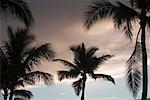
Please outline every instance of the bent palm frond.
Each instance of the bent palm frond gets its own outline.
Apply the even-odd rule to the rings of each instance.
[[[20,78],[19,78],[17,82],[14,83],[16,83],[15,86],[16,87],[21,87],[19,86],[25,87],[27,85],[35,85],[35,79],[32,78],[25,75],[23,76]]]
[[[67,79],[77,78],[79,76],[80,72],[76,70],[72,70],[68,71],[58,71],[58,78],[60,81],[66,78]]]
[[[17,96],[15,97],[20,96],[27,99],[31,99],[33,96],[33,95],[30,91],[24,90],[15,90],[14,92],[13,90],[13,95]]]
[[[114,26],[120,29],[121,28],[123,28],[125,31],[125,35],[129,38],[131,39],[132,37],[132,26],[131,21],[134,21],[138,16],[139,18],[139,13],[134,10],[131,8],[127,6],[120,2],[118,2],[115,4],[111,3],[110,1],[106,1],[102,0],[103,1],[97,1],[93,2],[93,5],[89,6],[88,10],[85,14],[85,22],[84,24],[88,30],[91,26],[93,26],[94,23],[98,22],[98,20],[101,20],[105,18],[112,18],[113,22],[114,22]]]
[[[53,58],[54,57],[54,53],[50,48],[48,43],[46,44],[44,44],[38,47],[36,47],[30,50],[28,53],[29,54],[27,58],[25,59],[24,64],[27,68],[28,71],[30,71],[34,65],[38,65],[42,59],[45,59],[49,60]]]
[[[127,6],[120,2],[117,2],[117,5],[118,9],[117,7],[116,11],[113,16],[113,19],[115,27],[119,28],[119,30],[122,26],[125,31],[125,35],[127,38],[132,39],[133,34],[132,33],[132,26],[131,22],[136,20],[139,16],[139,13],[137,12],[133,9]]]
[[[28,73],[23,77],[25,78],[30,80],[30,79],[34,81],[35,82],[37,80],[42,81],[43,80],[45,84],[51,84],[53,81],[53,76],[51,74],[39,71],[35,71],[33,72]]]
[[[24,47],[25,48],[27,48],[25,47],[31,44],[31,43],[35,41],[35,37],[31,32],[30,34],[30,30],[28,28],[22,29],[17,29],[15,32],[15,34],[11,27],[8,27],[8,30],[10,30],[10,32],[12,31],[13,32],[14,40],[15,42],[20,43],[17,45],[21,44],[23,45],[19,45],[23,48]],[[9,32],[8,32],[8,33],[9,33]]]
[[[95,53],[98,49],[97,47],[93,47],[86,50],[88,51],[86,53],[89,58],[91,58]]]
[[[80,79],[74,82],[73,82],[72,86],[74,89],[77,96],[79,96],[81,90],[83,86],[83,79],[81,77]]]
[[[97,79],[99,78],[102,79],[110,81],[114,84],[115,84],[114,77],[113,79],[110,75],[100,74],[92,74],[92,78]]]
[[[104,55],[102,56],[97,58],[97,60],[99,64],[100,65],[104,63],[106,61],[114,56],[115,55],[110,55],[106,54],[108,55]]]
[[[79,68],[70,62],[62,59],[55,59],[52,61],[58,61],[62,62],[65,66],[72,67],[70,68],[74,69],[78,70]]]
[[[27,27],[31,26],[33,22],[33,18],[32,13],[29,8],[29,5],[23,0],[1,0],[0,3],[1,3],[0,8],[1,10],[4,14],[8,13],[9,15],[9,13],[13,16],[18,18],[19,19],[23,22],[24,22]]]
[[[84,70],[89,73],[90,73],[97,70],[99,67],[99,65],[103,64],[103,63],[112,57],[114,56],[112,55],[103,55],[103,56],[96,58],[98,57],[94,56],[89,59],[88,58],[87,64],[88,62],[88,65]]]
[[[128,67],[126,76],[127,78],[127,83],[129,87],[129,88],[132,92],[134,97],[136,97],[140,87],[141,83],[141,75],[142,61],[142,56],[141,43],[139,42],[137,42],[133,53],[127,62]]]
[[[9,41],[5,43],[6,49],[10,52],[16,53],[17,51],[18,55],[20,52],[20,56],[24,55],[22,54],[25,50],[26,52],[27,46],[28,46],[32,43],[33,43],[35,39],[34,35],[29,32],[29,29],[25,28],[26,29],[19,29],[15,30],[15,33],[11,27],[8,27],[7,34],[8,32]],[[10,51],[10,47],[12,50],[13,51]]]
[[[85,18],[84,16],[85,22],[84,24],[88,30],[94,23],[95,23],[100,19],[107,18],[105,17],[111,16],[112,16],[112,15],[116,10],[116,6],[111,3],[110,1],[102,0],[101,2],[99,1],[95,1],[92,3],[94,4],[88,7],[88,10],[85,14]]]

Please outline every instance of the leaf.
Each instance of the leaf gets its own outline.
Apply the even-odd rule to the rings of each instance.
[[[12,16],[17,18],[21,20],[27,27],[31,26],[33,22],[33,18],[32,13],[29,8],[29,5],[23,0],[0,0],[0,5],[1,3],[0,8],[2,13],[7,14],[11,14],[8,16],[11,16],[12,18]]]
[[[14,92],[13,90],[13,94],[16,96],[21,96],[25,98],[30,99],[34,96],[33,95],[30,91],[24,90],[15,90]]]
[[[73,82],[72,86],[74,89],[77,96],[79,96],[81,90],[83,86],[83,79],[81,77],[80,79],[74,82]]]
[[[51,84],[53,81],[53,76],[51,74],[39,71],[35,71],[33,72],[28,73],[23,76],[23,82],[25,78],[25,80],[29,80],[30,82],[30,80],[34,82],[35,84],[36,80],[40,81],[43,80],[45,84]]]
[[[108,18],[106,17],[111,17],[116,10],[115,11],[116,6],[111,3],[110,1],[102,0],[100,1],[94,1],[92,4],[94,5],[90,5],[88,8],[88,11],[86,12],[84,17],[85,21],[84,24],[88,30],[94,23],[98,22],[99,19]]]
[[[66,78],[67,79],[77,78],[79,76],[80,72],[76,70],[72,70],[68,71],[58,71],[58,78],[60,81]]]
[[[79,69],[79,68],[70,62],[62,59],[55,59],[52,61],[58,61],[62,62],[65,66],[71,67],[73,69],[77,69],[75,70]]]
[[[114,84],[115,84],[114,77],[113,79],[110,75],[100,74],[92,74],[92,78],[96,79],[100,78],[105,80],[110,81]]]
[[[30,71],[34,65],[38,65],[43,58],[49,60],[53,58],[54,57],[54,53],[53,50],[51,50],[48,43],[47,43],[45,44],[44,44],[38,47],[35,47],[28,52],[28,56],[26,58],[24,62],[24,64],[28,71]]]
[[[141,75],[142,61],[142,54],[141,43],[139,42],[137,42],[135,47],[133,53],[129,59],[128,58],[127,65],[128,65],[126,77],[127,77],[127,83],[129,88],[133,94],[133,95],[136,99],[136,97],[139,91],[139,89],[141,85]]]

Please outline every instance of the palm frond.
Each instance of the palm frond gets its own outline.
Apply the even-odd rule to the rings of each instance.
[[[22,54],[25,50],[26,52],[25,48],[26,50],[28,45],[29,46],[35,39],[34,35],[29,32],[29,29],[25,28],[26,29],[20,29],[18,28],[17,30],[13,31],[11,27],[8,27],[7,33],[8,33],[9,40],[6,45],[6,42],[5,45],[6,46],[8,47],[8,45],[10,49],[11,48],[13,53],[15,54],[19,53],[17,54]],[[6,50],[10,52],[10,50],[8,49]]]
[[[75,59],[82,60],[83,57],[85,56],[86,50],[84,43],[81,44],[77,45],[75,45],[71,46],[70,49],[74,54]]]
[[[66,79],[70,79],[77,78],[79,76],[80,72],[76,70],[71,70],[69,71],[58,71],[58,78],[60,81],[66,78]]]
[[[34,41],[35,41],[35,37],[31,32],[30,34],[30,30],[27,28],[23,29],[19,29],[19,27],[14,33],[15,41],[19,43],[22,43],[23,46],[22,47],[24,46],[24,48],[29,45]]]
[[[89,5],[88,12],[85,13],[85,22],[84,24],[88,30],[94,23],[98,22],[98,20],[101,20],[105,18],[112,18],[114,23],[114,26],[120,29],[120,28],[124,28],[122,29],[125,30],[125,36],[127,36],[130,40],[132,37],[132,26],[131,21],[135,21],[139,16],[139,13],[137,12],[133,9],[127,6],[120,2],[115,3],[117,4],[113,4],[109,1],[103,0],[101,1],[97,1],[92,3],[94,4],[90,6]]]
[[[7,30],[8,38],[9,38],[9,42],[12,43],[13,40],[14,42],[14,38],[13,33],[14,35],[12,28],[8,26]]]
[[[52,61],[60,61],[61,62],[66,66],[70,67],[70,68],[78,70],[79,68],[70,62],[62,59],[55,59]]]
[[[54,53],[51,48],[50,48],[48,43],[46,44],[44,44],[38,47],[36,47],[32,49],[28,52],[28,57],[25,59],[24,64],[26,67],[28,71],[30,71],[34,65],[38,65],[42,59],[46,59],[49,60],[53,58],[54,57]]]
[[[79,96],[81,90],[83,86],[83,79],[81,77],[80,79],[74,82],[73,82],[72,86],[74,89],[77,96]]]
[[[111,17],[116,10],[116,6],[111,3],[110,1],[103,0],[99,1],[95,1],[91,4],[94,4],[88,7],[88,10],[85,14],[85,18],[84,16],[85,21],[84,24],[88,30],[94,23],[96,23],[99,19],[108,18],[106,17]]]
[[[87,50],[87,55],[88,57],[92,57],[98,49],[97,47],[92,47],[88,49]]]
[[[29,34],[29,30],[27,29],[18,29],[15,31],[13,31],[11,27],[8,27],[7,31],[9,40],[4,42],[4,45],[3,46],[5,50],[5,53],[9,59],[10,59],[11,63],[15,63],[20,61],[21,62],[24,57],[24,53],[28,48],[28,47],[35,39],[33,35],[34,34]]]
[[[1,46],[0,48],[0,90],[4,87],[5,87],[7,83],[5,79],[3,78],[6,78],[7,75],[5,74],[8,74],[6,71],[8,67],[8,62],[3,50]]]
[[[79,66],[77,67],[81,70],[85,69],[86,65],[87,67],[88,62],[88,58],[90,59],[91,58],[93,57],[88,57],[87,56],[86,52],[87,54],[87,49],[84,44],[83,42],[82,44],[70,46],[72,47],[70,48],[74,55],[74,62],[76,66]]]
[[[7,13],[11,14],[12,16],[16,17],[22,21],[27,27],[31,26],[33,22],[33,18],[32,13],[29,8],[29,5],[23,0],[1,0],[0,2],[1,4],[0,9],[1,7],[1,12],[2,10],[4,14]]]
[[[8,76],[11,74],[10,72],[11,68],[10,70],[9,58],[8,60],[6,53],[5,55],[5,50],[2,50],[5,48],[1,47],[0,48],[0,89],[2,89],[6,88],[9,84],[12,77]]]
[[[92,78],[97,79],[99,78],[102,79],[109,81],[111,81],[114,85],[115,83],[114,77],[113,79],[110,75],[100,74],[92,74]]]
[[[132,29],[133,31],[131,22],[136,20],[139,16],[139,13],[137,12],[133,9],[127,6],[120,2],[117,2],[117,7],[118,7],[116,11],[113,16],[113,18],[115,26],[116,27],[120,29],[122,26],[123,28],[123,29],[125,32],[125,36],[130,39],[132,40],[132,35],[133,37],[132,33]]]
[[[108,54],[104,55],[100,57],[97,58],[97,63],[98,61],[99,65],[103,64],[103,63],[114,56],[115,55],[111,55]]]
[[[41,81],[42,81],[46,84],[51,84],[53,81],[53,76],[51,74],[39,71],[35,71],[33,72],[27,73],[27,74],[23,76],[23,79],[29,80],[29,82],[32,82],[33,81],[34,83],[36,80]],[[30,80],[31,80],[31,81],[30,81]]]
[[[20,96],[27,99],[31,99],[33,96],[33,95],[30,91],[24,90],[16,90],[12,92],[14,93],[13,94],[17,97],[18,96]]]
[[[133,30],[132,26],[131,21],[127,21],[126,24],[123,29],[124,29],[125,33],[125,36],[131,40],[132,40],[133,35],[132,32],[132,28]]]
[[[0,67],[2,68],[3,65],[4,67],[4,65],[9,63],[7,58],[7,54],[6,56],[2,47],[0,47],[0,60],[2,66]]]
[[[21,79],[20,77],[16,83],[15,81],[15,86],[13,87],[17,87],[16,88],[21,86],[24,87],[27,85],[35,85],[35,79],[27,76],[25,75],[21,77]]]
[[[141,84],[141,75],[142,61],[142,54],[141,43],[139,42],[137,42],[134,50],[130,58],[128,59],[127,64],[128,65],[126,77],[127,77],[127,83],[129,88],[133,94],[134,97],[136,98],[137,95]]]
[[[110,58],[114,56],[112,55],[104,55],[100,57],[92,56],[94,57],[86,57],[85,61],[83,62],[83,66],[86,66],[84,67],[86,68],[83,67],[83,70],[88,73],[92,73],[92,72],[97,70],[99,68],[99,64],[100,66],[102,64]],[[81,64],[82,64],[82,63],[81,62]],[[82,67],[81,66],[81,68],[82,68]]]

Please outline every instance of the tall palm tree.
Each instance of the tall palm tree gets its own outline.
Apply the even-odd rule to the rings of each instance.
[[[27,27],[31,26],[33,22],[33,17],[28,5],[25,1],[26,0],[0,0],[0,12],[1,16],[2,14],[15,17],[22,21]]]
[[[132,39],[132,32],[133,28],[132,26],[133,22],[139,22],[140,28],[138,34],[139,35],[140,33],[141,37],[141,42],[138,41],[138,39],[136,39],[136,44],[135,49],[133,53],[129,60],[127,62],[129,66],[128,69],[127,73],[128,79],[127,77],[128,85],[129,87],[132,92],[134,97],[136,97],[141,83],[140,81],[141,77],[141,73],[139,67],[141,67],[140,64],[134,63],[137,62],[139,63],[142,62],[143,83],[142,94],[142,100],[146,100],[147,96],[147,87],[148,83],[147,68],[147,60],[146,41],[145,32],[146,26],[149,27],[150,27],[150,15],[149,17],[150,9],[150,0],[128,0],[130,1],[126,4],[123,3],[119,1],[113,2],[108,1],[110,0],[99,0],[101,1],[97,1],[93,2],[93,5],[90,5],[87,12],[85,14],[85,23],[84,23],[87,29],[88,29],[95,23],[99,20],[101,20],[105,18],[110,18],[113,20],[114,26],[120,29],[124,29],[125,31],[125,35],[131,39]],[[138,53],[136,51],[140,52],[139,51],[140,50],[143,50],[141,51],[140,51],[141,55],[142,53],[142,59],[134,59],[136,58]],[[136,50],[138,49],[136,48],[141,48],[141,49]],[[141,56],[140,57],[137,58],[140,58]]]
[[[100,57],[97,57],[93,54],[99,49],[95,47],[87,48],[85,48],[84,44],[82,43],[81,45],[73,46],[69,49],[73,52],[74,56],[74,63],[72,63],[68,61],[61,59],[56,59],[53,61],[58,61],[62,62],[62,63],[70,68],[69,71],[58,71],[58,76],[60,81],[66,78],[67,79],[73,79],[77,78],[78,80],[74,82],[73,83],[72,85],[75,90],[76,95],[80,95],[80,91],[82,91],[81,98],[81,100],[84,100],[85,90],[86,83],[88,75],[92,78],[96,80],[96,79],[100,78],[113,82],[115,84],[114,80],[110,75],[100,74],[95,74],[94,72],[98,69],[99,65],[103,64],[105,61],[112,57],[112,55],[104,55]]]
[[[7,96],[10,95],[8,99],[12,100],[13,95],[17,95],[26,94],[21,96],[25,96],[29,97],[29,92],[21,90],[16,90],[17,88],[21,86],[24,87],[27,85],[32,85],[36,84],[37,81],[41,81],[41,79],[47,84],[51,83],[53,79],[52,80],[52,75],[44,72],[38,71],[37,72],[34,68],[40,64],[41,60],[47,59],[48,60],[52,59],[54,57],[54,53],[51,49],[48,43],[37,46],[33,46],[35,39],[34,35],[30,33],[28,29],[18,29],[18,30],[14,32],[11,28],[8,28],[8,36],[9,40],[4,42],[4,45],[0,48],[0,52],[1,64],[2,65],[1,68],[2,73],[0,90],[3,90],[4,94],[4,100],[7,100]]]

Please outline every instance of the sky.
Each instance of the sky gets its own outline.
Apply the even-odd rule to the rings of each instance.
[[[34,26],[31,28],[31,32],[36,35],[37,40],[37,44],[46,43],[51,43],[52,48],[56,53],[56,58],[62,58],[67,60],[72,61],[73,55],[69,48],[71,45],[78,44],[84,42],[87,47],[95,46],[99,48],[98,52],[95,54],[98,56],[105,54],[111,54],[115,56],[100,67],[97,73],[102,73],[110,75],[115,78],[116,82],[115,87],[112,83],[100,80],[94,81],[90,79],[87,83],[86,92],[86,96],[87,100],[133,100],[132,96],[129,91],[126,82],[125,77],[126,65],[125,63],[132,53],[134,47],[135,41],[132,42],[125,37],[123,31],[115,29],[112,22],[107,20],[101,21],[94,25],[90,30],[86,30],[83,24],[84,13],[87,7],[91,2],[93,0],[30,0],[28,1],[35,20]],[[76,96],[72,87],[71,86],[71,82],[74,80],[58,82],[56,72],[59,70],[63,70],[68,68],[64,66],[61,63],[44,61],[37,69],[53,74],[56,83],[51,86],[39,86],[27,88],[32,92],[34,96],[32,100],[48,100],[50,97],[53,100],[79,100],[79,97]],[[1,40],[7,39],[5,32],[4,32],[6,28],[4,28],[8,25],[3,23],[1,31]],[[148,56],[150,59],[150,35],[147,31],[147,41],[146,39],[147,45]],[[132,32],[137,33],[138,26],[135,25],[135,30]],[[150,72],[150,61],[148,61],[149,69],[148,71]],[[147,89],[149,90],[148,97],[150,97],[150,87]],[[14,23],[13,20],[10,20],[9,24]],[[149,80],[150,82],[150,77]]]

